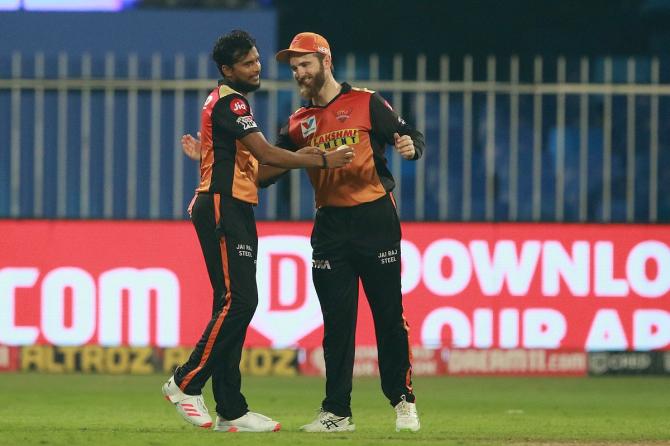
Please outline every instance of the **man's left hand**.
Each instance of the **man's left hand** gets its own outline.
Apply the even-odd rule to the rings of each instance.
[[[183,135],[181,139],[182,149],[185,155],[194,160],[199,161],[201,157],[201,133],[199,132],[197,133],[198,139],[194,138],[191,134]]]
[[[413,141],[409,135],[405,135],[401,136],[397,133],[394,133],[395,147],[397,151],[404,159],[409,160],[413,159],[415,155],[415,150]]]

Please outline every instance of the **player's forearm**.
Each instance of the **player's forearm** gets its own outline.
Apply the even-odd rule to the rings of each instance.
[[[309,167],[323,167],[323,157],[319,154],[301,154],[275,148],[274,146],[267,145],[269,146],[260,154],[261,158],[258,160],[261,164],[265,164],[273,167],[287,169]]]
[[[278,148],[270,144],[260,132],[254,132],[242,138],[241,141],[261,164],[287,169],[309,167],[324,167],[324,157],[320,154],[301,154]]]
[[[281,168],[265,165],[260,165],[258,173],[258,180],[259,186],[263,188],[269,186],[273,184],[282,176],[289,170],[287,169]]]

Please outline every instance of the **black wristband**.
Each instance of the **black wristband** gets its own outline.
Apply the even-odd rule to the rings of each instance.
[[[322,159],[323,163],[322,165],[322,169],[324,169],[328,168],[327,158],[325,152],[321,152]]]

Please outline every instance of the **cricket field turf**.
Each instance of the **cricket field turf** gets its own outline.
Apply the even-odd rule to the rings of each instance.
[[[297,430],[315,416],[323,393],[324,383],[320,377],[243,377],[243,389],[252,410],[272,417],[282,423],[281,432],[261,434],[219,433],[187,425],[161,394],[161,385],[167,377],[157,375],[141,376],[19,374],[0,374],[0,445],[26,446],[31,445],[95,446],[114,445],[177,445],[192,446],[221,445],[333,446],[346,445],[566,445],[670,445],[670,378],[605,378],[417,377],[414,382],[422,428],[418,433],[396,433],[394,429],[394,412],[382,395],[377,378],[355,379],[352,403],[357,432],[336,434],[306,434]],[[204,391],[210,412],[214,411],[209,384]]]

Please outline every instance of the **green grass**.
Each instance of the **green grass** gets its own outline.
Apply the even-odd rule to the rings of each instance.
[[[81,445],[92,446],[115,445],[287,445],[294,446],[318,444],[322,446],[357,445],[624,445],[670,445],[670,380],[665,378],[433,378],[419,377],[414,380],[422,428],[419,433],[394,433],[394,411],[383,397],[377,379],[359,379],[354,382],[353,409],[357,432],[344,434],[308,434],[298,432],[298,427],[312,419],[321,400],[324,384],[321,378],[275,378],[243,377],[243,389],[252,410],[266,414],[282,422],[282,432],[265,434],[228,434],[198,429],[186,424],[159,393],[164,376],[47,375],[43,374],[1,374],[0,379],[0,445]],[[209,388],[205,392],[210,409],[214,409]]]

